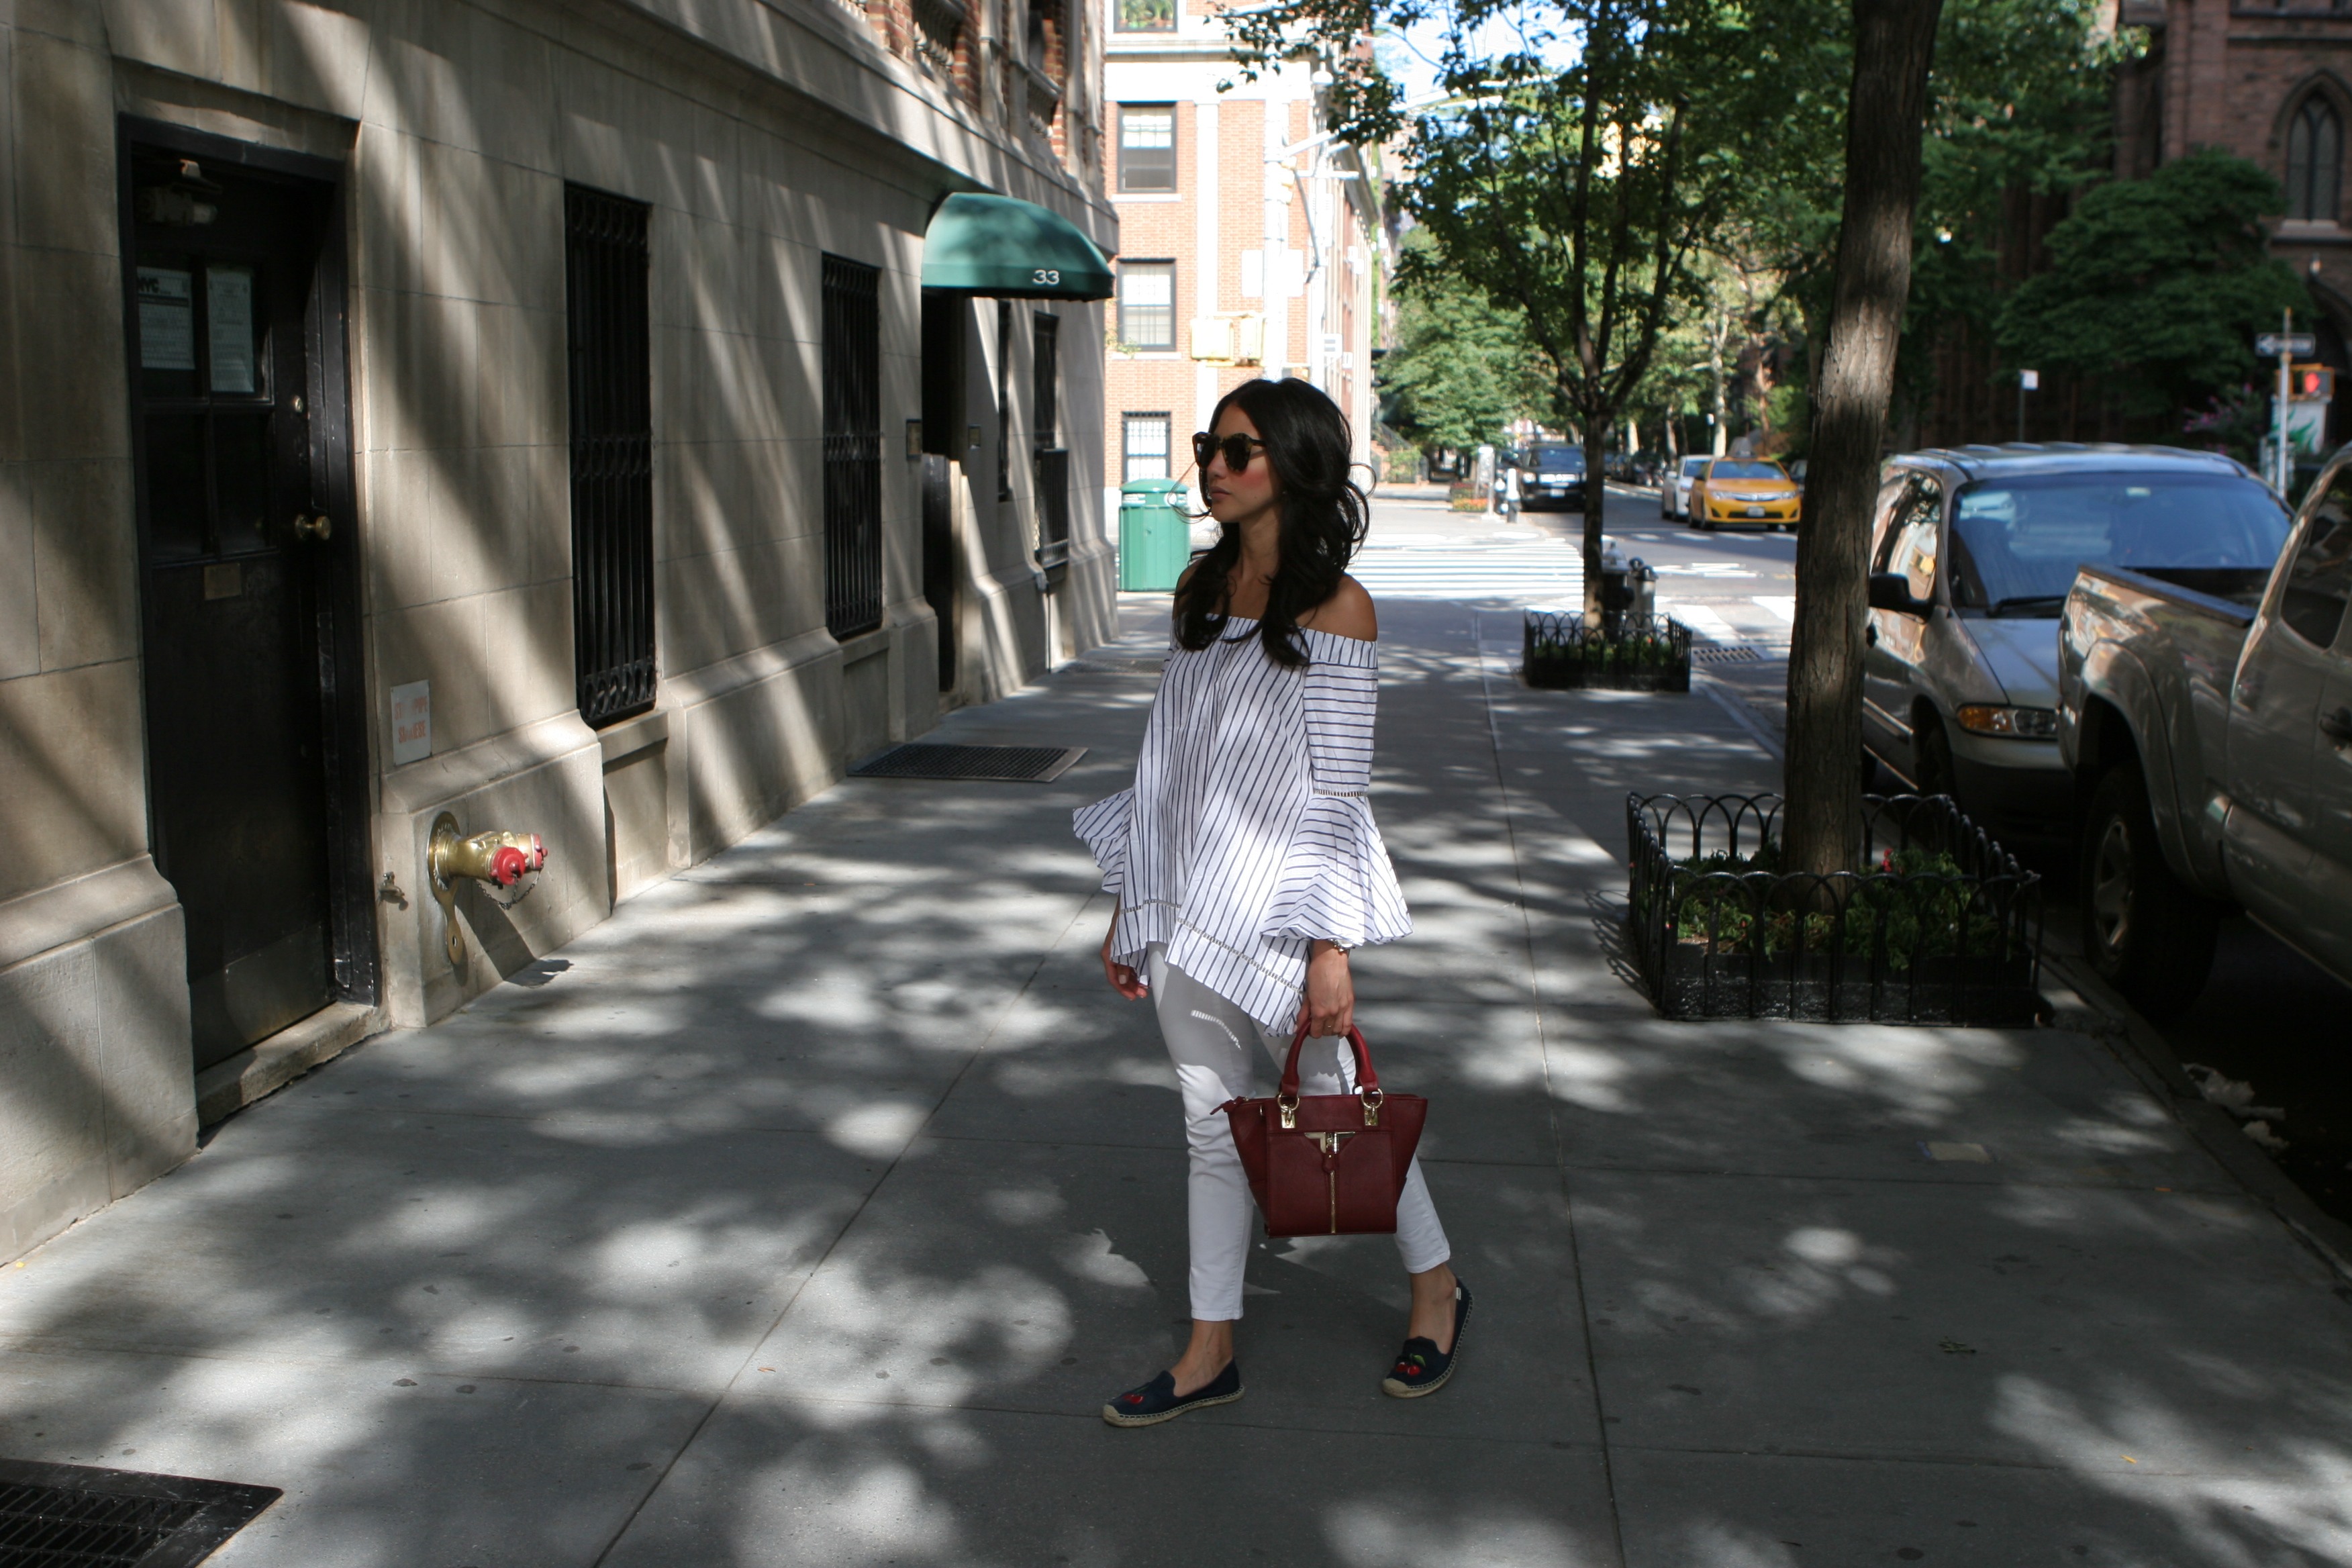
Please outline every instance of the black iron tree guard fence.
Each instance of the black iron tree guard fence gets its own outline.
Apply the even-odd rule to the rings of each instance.
[[[1654,1006],[1668,1018],[1741,1017],[2014,1026],[2036,1018],[2042,934],[2041,883],[1945,796],[1867,797],[1861,871],[1824,875],[1780,870],[1778,795],[1695,797],[1628,795],[1630,867],[1629,939],[1634,963]]]
[[[1525,612],[1522,676],[1530,687],[1559,689],[1589,688],[1685,692],[1690,689],[1691,628],[1668,617],[1606,614],[1598,626],[1589,626],[1580,612]]]

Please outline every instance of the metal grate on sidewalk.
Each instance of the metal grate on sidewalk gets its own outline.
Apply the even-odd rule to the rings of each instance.
[[[1015,782],[1052,782],[1087,753],[1085,747],[988,746],[909,742],[874,755],[849,771],[852,777]]]
[[[0,1459],[0,1568],[194,1568],[283,1494],[276,1488],[68,1465]]]
[[[1696,663],[1723,663],[1759,662],[1765,657],[1758,648],[1748,644],[1710,645],[1700,644],[1692,649],[1692,658]]]

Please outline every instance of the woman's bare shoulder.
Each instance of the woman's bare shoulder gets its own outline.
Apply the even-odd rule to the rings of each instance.
[[[1333,635],[1365,641],[1376,641],[1379,634],[1375,604],[1369,593],[1352,577],[1342,574],[1339,590],[1307,615],[1299,618],[1299,625]]]

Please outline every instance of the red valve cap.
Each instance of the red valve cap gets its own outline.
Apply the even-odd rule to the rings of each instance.
[[[492,862],[492,877],[500,887],[513,886],[530,867],[524,853],[520,849],[511,846],[504,846],[496,850]]]
[[[535,871],[543,868],[547,853],[541,836],[533,834],[530,840],[531,847],[527,868]]]

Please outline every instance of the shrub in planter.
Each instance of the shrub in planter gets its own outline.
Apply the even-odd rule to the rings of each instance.
[[[1825,876],[1783,869],[1777,829],[1780,797],[1628,796],[1631,882],[1628,929],[1634,965],[1654,1005],[1669,1017],[1745,1016],[1897,1023],[2019,1026],[2032,1023],[2040,1006],[2041,884],[1944,796],[1868,797],[1857,870]]]
[[[1522,676],[1530,687],[1555,689],[1601,689],[1686,692],[1690,683],[1691,629],[1665,616],[1604,616],[1599,626],[1589,626],[1580,614],[1528,611],[1524,617]]]

